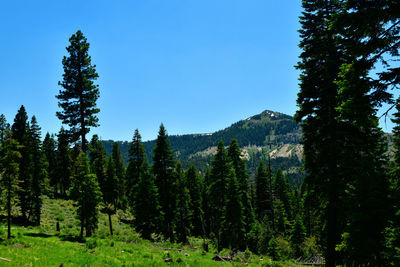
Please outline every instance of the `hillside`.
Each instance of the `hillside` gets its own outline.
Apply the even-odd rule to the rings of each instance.
[[[181,161],[184,167],[194,164],[197,168],[204,172],[210,164],[211,157],[215,153],[217,144],[221,139],[225,145],[229,145],[230,140],[234,138],[238,140],[239,145],[243,150],[243,155],[247,160],[247,166],[252,177],[255,172],[256,168],[260,160],[267,162],[269,154],[271,161],[271,165],[275,171],[279,166],[286,174],[291,182],[298,185],[301,183],[303,174],[300,169],[302,162],[302,148],[299,143],[301,139],[301,129],[291,116],[277,112],[266,110],[261,113],[237,122],[222,130],[213,133],[178,135],[173,135],[169,136],[170,143],[174,150],[177,159]],[[155,144],[155,140],[144,142],[148,159],[151,160],[152,156],[152,152]],[[125,141],[119,143],[125,162],[127,162],[128,156],[129,142]],[[102,141],[107,153],[111,153],[113,140]]]

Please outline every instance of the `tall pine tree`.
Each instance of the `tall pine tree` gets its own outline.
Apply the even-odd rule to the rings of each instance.
[[[64,57],[62,61],[64,71],[63,80],[58,84],[63,88],[56,97],[59,100],[58,105],[63,110],[56,113],[57,117],[61,120],[63,124],[67,124],[71,128],[68,132],[71,142],[75,142],[81,139],[81,148],[85,153],[87,147],[86,134],[90,131],[90,127],[98,127],[98,119],[96,115],[100,111],[96,106],[96,102],[99,97],[99,87],[93,83],[98,77],[96,70],[96,66],[91,64],[91,58],[88,53],[89,48],[89,44],[81,31],[79,30],[69,38],[70,45],[66,49],[69,55]]]
[[[172,241],[174,240],[174,227],[176,203],[176,195],[170,193],[175,191],[175,177],[173,173],[175,166],[175,161],[168,137],[164,125],[161,124],[153,153],[153,173],[155,177],[155,183],[158,189],[159,201],[163,215],[163,220],[161,232],[164,236]]]

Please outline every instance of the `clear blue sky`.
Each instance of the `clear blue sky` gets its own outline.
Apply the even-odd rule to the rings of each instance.
[[[43,132],[57,133],[61,125],[55,114],[58,109],[55,96],[60,88],[57,83],[62,77],[62,58],[66,53],[69,37],[80,28],[91,45],[89,52],[99,74],[100,98],[97,103],[101,110],[99,117],[101,126],[91,130],[91,134],[96,133],[103,139],[131,140],[135,128],[139,128],[144,140],[155,139],[161,121],[165,125],[169,134],[205,133],[222,129],[237,121],[269,109],[292,115],[296,110],[296,100],[298,89],[298,72],[294,69],[299,53],[298,20],[301,10],[301,0],[268,1],[264,0],[177,0],[87,1],[66,0],[54,1],[10,1],[2,0],[0,4],[1,39],[0,44],[0,110],[11,123],[21,104],[25,105],[29,116],[36,115]]]

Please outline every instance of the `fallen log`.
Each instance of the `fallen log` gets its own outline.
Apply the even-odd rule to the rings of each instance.
[[[6,258],[0,257],[0,260],[7,261],[7,262],[11,262],[12,261]]]

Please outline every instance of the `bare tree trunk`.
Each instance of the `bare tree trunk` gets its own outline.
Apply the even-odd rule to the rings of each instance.
[[[112,223],[111,216],[111,211],[108,212],[109,224],[110,230],[110,234],[113,235]]]

